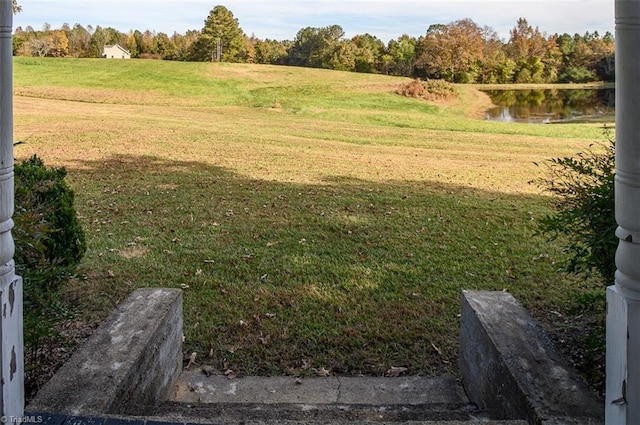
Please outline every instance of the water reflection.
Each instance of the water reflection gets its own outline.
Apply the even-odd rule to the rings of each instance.
[[[586,121],[593,122],[613,122],[615,99],[615,93],[613,89],[562,89],[532,90],[493,90],[487,91],[496,107],[486,110],[485,119],[506,122],[546,123]]]

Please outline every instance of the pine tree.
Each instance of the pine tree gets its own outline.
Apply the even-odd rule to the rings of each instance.
[[[233,13],[223,6],[217,5],[210,13],[205,22],[202,30],[194,47],[194,59],[205,61],[240,62],[244,60],[246,55],[245,35]]]

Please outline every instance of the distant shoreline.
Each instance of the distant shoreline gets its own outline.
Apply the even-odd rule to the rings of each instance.
[[[548,83],[540,84],[528,84],[530,83],[522,84],[470,84],[464,85],[481,90],[531,90],[538,89],[536,90],[559,89],[615,89],[615,83],[611,82],[590,82],[588,83],[560,83],[552,84]]]

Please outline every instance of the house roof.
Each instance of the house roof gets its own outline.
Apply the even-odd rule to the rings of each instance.
[[[129,55],[131,55],[131,53],[127,50],[118,44],[114,44],[112,45],[105,45],[103,48],[103,52],[108,48],[115,48],[119,49],[122,53]]]

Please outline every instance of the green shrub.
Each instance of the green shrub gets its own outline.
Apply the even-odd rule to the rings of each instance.
[[[566,251],[571,255],[563,267],[567,272],[589,274],[595,270],[607,285],[613,280],[615,269],[615,252],[619,241],[615,235],[616,224],[614,210],[615,143],[606,131],[607,143],[592,145],[583,152],[573,157],[558,158],[547,161],[548,176],[535,182],[546,190],[557,195],[556,213],[545,217],[539,222],[539,230],[554,240],[562,236],[566,237]]]
[[[73,205],[74,193],[65,181],[66,173],[65,168],[47,168],[36,155],[15,166],[15,197],[14,230],[16,273],[23,278],[24,305],[24,335],[25,343],[27,386],[36,378],[30,375],[36,374],[40,363],[46,357],[45,340],[55,335],[54,328],[55,324],[71,315],[70,309],[59,301],[58,288],[72,276],[86,249],[85,235],[77,219]]]
[[[26,213],[34,215],[30,221],[40,220],[43,233],[37,233],[44,248],[44,255],[49,261],[59,263],[63,266],[75,267],[86,251],[86,244],[84,232],[79,224],[73,204],[74,200],[74,193],[65,181],[66,173],[66,168],[46,167],[41,159],[35,155],[15,166],[15,186],[16,214]]]

